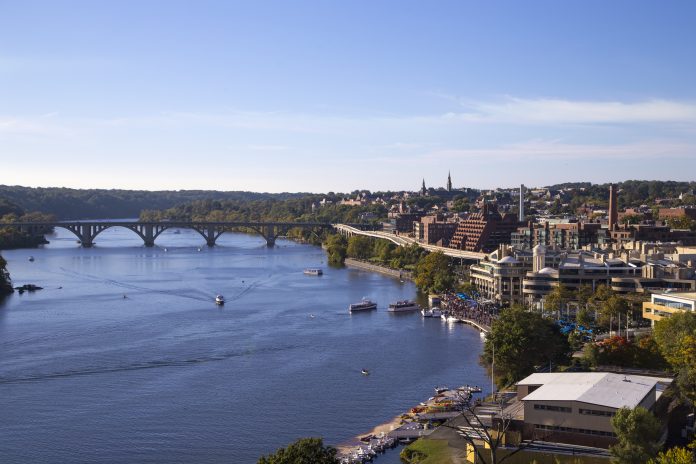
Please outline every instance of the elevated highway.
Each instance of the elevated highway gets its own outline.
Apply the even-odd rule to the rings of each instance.
[[[420,243],[413,238],[389,232],[370,230],[362,230],[347,224],[332,224],[333,228],[342,234],[347,236],[358,235],[388,240],[400,246],[409,246],[415,244],[431,252],[441,252],[448,256],[459,259],[473,261],[480,261],[487,255],[484,253],[467,251]]]

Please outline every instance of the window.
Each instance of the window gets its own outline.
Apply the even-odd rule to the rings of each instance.
[[[539,430],[559,432],[572,433],[577,433],[581,434],[601,436],[608,437],[616,437],[616,435],[612,432],[584,429],[568,427],[564,427],[551,425],[538,424],[534,424],[535,429]]]
[[[584,409],[580,408],[579,411],[580,414],[587,415],[598,416],[611,417],[615,416],[616,413],[611,411],[604,411],[588,409]]]
[[[552,405],[536,404],[534,404],[534,409],[539,410],[543,410],[559,412],[570,413],[572,412],[572,408]]]

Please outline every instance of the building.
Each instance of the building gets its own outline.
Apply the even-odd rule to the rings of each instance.
[[[534,224],[530,222],[527,226],[521,227],[511,234],[511,245],[521,248],[532,248],[538,245],[542,245],[547,247],[552,246],[567,249],[579,249],[585,246],[597,244],[600,242],[600,237],[607,232],[601,228],[601,224],[593,222],[579,222],[575,220],[548,220],[540,224]]]
[[[389,213],[389,218],[394,230],[400,233],[405,233],[409,234],[413,232],[414,227],[414,223],[420,220],[424,213],[413,212],[415,213]]]
[[[448,172],[448,176],[446,185],[446,189],[448,192],[452,192],[452,187],[451,174],[452,173]]]
[[[678,207],[676,208],[660,208],[658,211],[658,219],[662,220],[673,219],[687,218],[692,220],[696,220],[696,208],[692,207]]]
[[[588,372],[586,373],[535,373],[517,383],[517,401],[523,403],[522,414],[517,414],[517,427],[522,431],[522,439],[561,443],[603,448],[607,448],[616,442],[616,438],[611,423],[611,419],[621,407],[634,408],[640,406],[653,411],[657,402],[673,379],[599,372]],[[514,408],[514,404],[505,409]],[[516,411],[520,410],[518,402]]]
[[[478,263],[470,266],[469,271],[470,280],[484,297],[505,305],[518,303],[535,306],[541,305],[545,296],[559,285],[572,289],[585,285],[594,289],[599,285],[614,286],[628,278],[633,286],[642,279],[642,262],[635,260],[625,260],[614,256],[607,252],[580,250],[565,250],[537,245],[533,250],[504,246],[500,247]]]
[[[451,248],[459,249],[469,251],[477,251],[491,252],[497,248],[500,244],[510,244],[511,234],[516,231],[519,224],[515,216],[511,214],[501,215],[494,206],[488,204],[484,204],[480,213],[473,213],[466,219],[460,221],[450,243]]]
[[[414,236],[419,242],[427,244],[442,246],[448,246],[453,235],[458,226],[457,222],[447,221],[442,214],[423,216],[420,221],[414,222],[413,226]]]
[[[643,302],[643,317],[652,321],[653,325],[655,321],[658,321],[675,313],[687,311],[694,312],[696,309],[696,292],[690,292],[678,293],[673,293],[652,294],[650,302]]]

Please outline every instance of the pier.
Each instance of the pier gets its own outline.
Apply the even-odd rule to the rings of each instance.
[[[403,442],[410,442],[419,438],[427,436],[434,432],[441,424],[459,416],[469,407],[474,394],[483,391],[477,386],[466,385],[453,389],[449,389],[445,387],[437,388],[434,396],[414,407],[391,422],[376,427],[372,433],[360,437],[353,443],[337,447],[339,451],[338,457],[343,464],[356,464],[370,461],[378,454]]]

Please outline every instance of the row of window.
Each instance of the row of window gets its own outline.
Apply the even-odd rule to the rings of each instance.
[[[558,412],[570,413],[572,412],[572,408],[553,405],[538,404],[534,404],[534,409],[539,410],[555,411]]]
[[[612,432],[584,429],[568,427],[554,426],[552,425],[534,424],[535,429],[539,430],[554,431],[566,432],[571,433],[578,433],[583,434],[609,437],[616,437],[616,435]]]
[[[587,415],[599,416],[612,417],[616,415],[616,413],[611,411],[604,411],[588,409],[584,409],[580,408],[579,411],[580,414]]]

